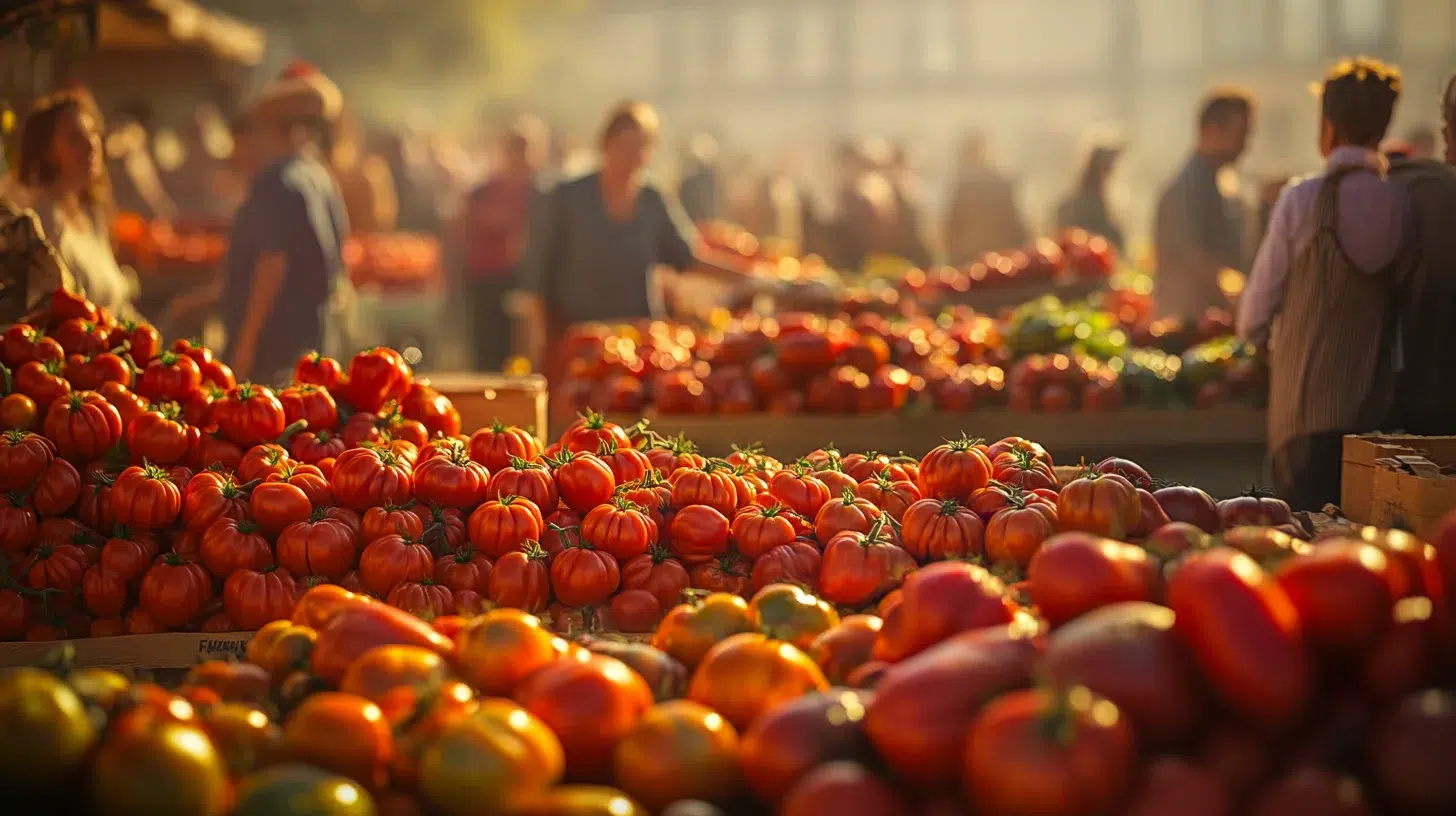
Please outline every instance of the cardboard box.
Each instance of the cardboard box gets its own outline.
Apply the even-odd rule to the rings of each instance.
[[[426,378],[434,388],[451,399],[461,416],[463,433],[467,435],[489,425],[497,419],[506,424],[528,429],[544,440],[547,429],[547,385],[545,377],[538,374],[520,376],[468,373],[433,373]]]
[[[42,665],[65,643],[74,649],[74,666],[78,668],[104,667],[120,670],[144,670],[185,669],[205,660],[241,660],[253,632],[236,632],[232,633],[171,633],[76,639],[67,641],[29,642],[0,642],[0,669]]]
[[[1403,526],[1422,536],[1428,535],[1443,516],[1456,508],[1456,437],[1426,437],[1399,435],[1367,434],[1345,436],[1343,448],[1341,510],[1352,521],[1380,526]]]

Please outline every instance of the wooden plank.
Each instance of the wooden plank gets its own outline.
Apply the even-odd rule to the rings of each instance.
[[[0,669],[41,665],[64,643],[69,643],[75,650],[74,665],[79,668],[102,667],[123,670],[184,669],[206,660],[241,659],[253,632],[235,632],[231,633],[171,633],[76,639],[67,641],[27,642],[0,643]]]
[[[967,435],[989,439],[1018,435],[1040,442],[1062,461],[1073,461],[1085,452],[1134,451],[1171,447],[1187,448],[1225,446],[1263,447],[1265,437],[1265,413],[1261,410],[1240,406],[1228,406],[1206,410],[1133,408],[1102,414],[1054,414],[987,411],[968,413],[932,413],[922,417],[748,414],[740,416],[649,415],[652,429],[667,436],[682,433],[696,442],[706,455],[722,456],[730,452],[732,444],[760,443],[770,455],[791,459],[832,442],[848,450],[873,450],[920,455],[943,441]],[[618,421],[629,422],[633,419],[619,416]]]

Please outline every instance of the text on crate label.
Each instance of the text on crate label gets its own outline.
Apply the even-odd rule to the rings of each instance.
[[[221,659],[241,659],[245,654],[247,643],[247,638],[239,638],[235,639],[205,639],[198,642],[198,660]]]

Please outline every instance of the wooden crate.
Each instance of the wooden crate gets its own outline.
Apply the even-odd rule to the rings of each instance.
[[[1380,526],[1403,526],[1422,536],[1429,534],[1444,515],[1456,508],[1456,436],[1428,437],[1397,435],[1367,434],[1344,437],[1342,464],[1341,511],[1352,521]]]
[[[463,432],[468,435],[481,428],[488,427],[496,418],[506,424],[528,429],[541,438],[547,429],[547,385],[545,377],[538,375],[513,376],[460,372],[429,374],[428,381],[439,392],[450,398],[461,415]]]
[[[74,647],[74,666],[78,668],[102,667],[120,670],[151,670],[186,669],[202,661],[241,659],[253,632],[236,632],[232,633],[171,633],[78,639],[66,641],[0,643],[0,669],[41,665],[65,642]]]

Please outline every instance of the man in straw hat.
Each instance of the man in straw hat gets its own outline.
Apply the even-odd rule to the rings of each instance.
[[[346,210],[337,186],[322,158],[319,144],[341,111],[342,101],[338,87],[317,69],[305,63],[293,63],[263,88],[247,109],[245,135],[257,166],[246,199],[235,216],[220,290],[205,294],[186,306],[173,305],[172,314],[207,305],[208,294],[217,299],[227,334],[227,357],[239,379],[271,384],[283,381],[300,355],[324,343],[324,312],[343,270],[342,248],[348,232]]]

